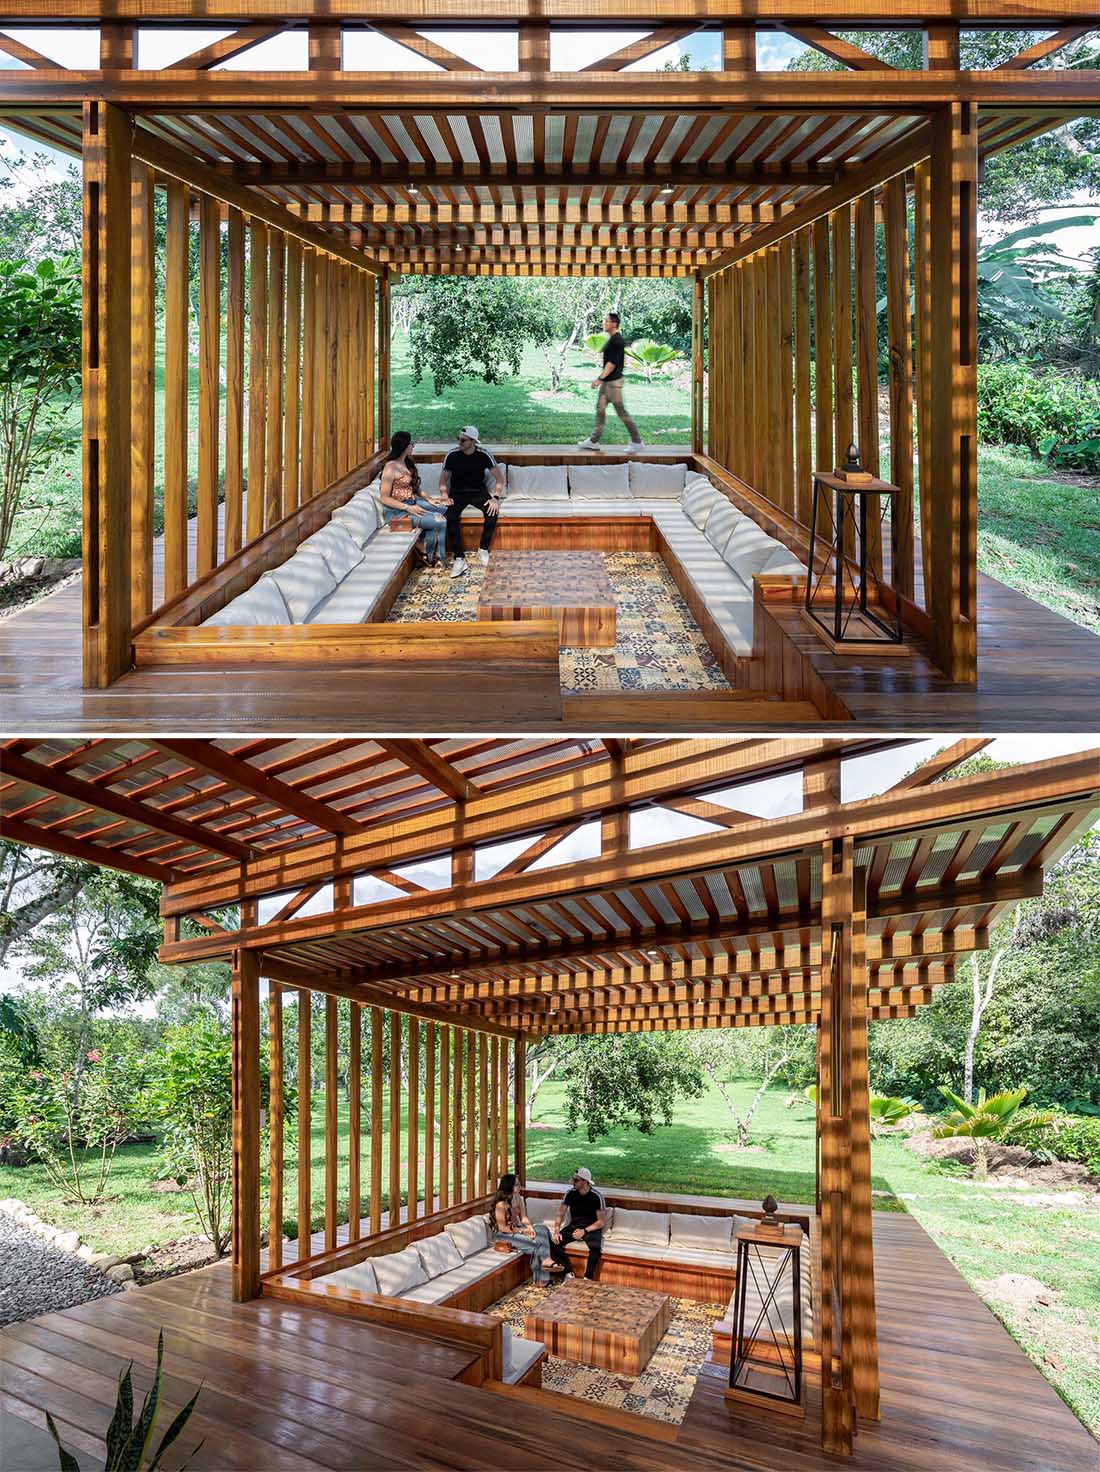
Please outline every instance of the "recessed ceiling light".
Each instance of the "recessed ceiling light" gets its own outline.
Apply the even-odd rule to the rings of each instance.
[[[669,194],[673,192],[673,186],[669,185],[661,188],[660,193],[663,194]]]
[[[456,979],[454,980],[460,979],[460,973],[456,972],[452,972],[450,975],[450,979]]]
[[[414,195],[419,193],[418,187],[409,185],[407,189],[407,192]]]

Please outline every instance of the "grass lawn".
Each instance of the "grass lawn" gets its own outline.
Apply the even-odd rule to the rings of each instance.
[[[1100,1437],[1100,1382],[1095,1371],[1100,1355],[1100,1213],[1095,1199],[1084,1203],[1073,1193],[1022,1193],[975,1184],[957,1170],[926,1163],[907,1150],[899,1139],[887,1138],[873,1144],[872,1162],[876,1209],[910,1211],[984,1298],[990,1281],[1010,1272],[1038,1280],[1046,1289],[1044,1306],[1015,1307],[990,1299],[991,1307],[1084,1423]],[[784,1090],[769,1091],[756,1114],[750,1150],[735,1152],[721,1099],[712,1088],[702,1099],[679,1104],[673,1125],[646,1138],[634,1131],[617,1131],[593,1144],[564,1129],[562,1087],[551,1082],[540,1091],[526,1154],[530,1179],[567,1179],[578,1164],[586,1163],[600,1184],[759,1200],[769,1191],[787,1202],[811,1204],[814,1190],[813,1114],[802,1098],[788,1109]],[[125,1253],[197,1231],[188,1196],[153,1192],[156,1151],[136,1145],[121,1151],[110,1184],[111,1200],[96,1209],[61,1204],[38,1168],[0,1168],[0,1197],[18,1196],[53,1223],[77,1229],[98,1249]],[[323,1096],[314,1098],[311,1163],[314,1227],[323,1217]],[[292,1230],[297,1187],[294,1171],[288,1169],[285,1192],[288,1228]],[[369,1187],[369,1140],[363,1131],[363,1192]],[[734,1084],[734,1091],[743,1105],[753,1085]],[[346,1200],[347,1162],[340,1165],[340,1194]],[[346,1138],[346,1113],[341,1100],[340,1133]],[[296,1153],[295,1137],[287,1143],[288,1163]]]

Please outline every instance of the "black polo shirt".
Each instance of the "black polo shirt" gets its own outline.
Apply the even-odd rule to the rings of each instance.
[[[494,457],[487,451],[479,447],[469,454],[457,449],[450,452],[444,462],[444,469],[450,474],[450,490],[481,493],[487,489],[487,474],[498,465]]]
[[[568,1215],[568,1222],[571,1227],[590,1228],[600,1213],[604,1211],[604,1202],[601,1194],[595,1187],[591,1187],[583,1194],[575,1188],[571,1188],[565,1195],[564,1200]]]
[[[607,340],[604,346],[602,356],[604,365],[612,364],[612,371],[604,377],[604,382],[612,382],[622,378],[624,370],[625,358],[625,344],[621,333],[615,331]]]

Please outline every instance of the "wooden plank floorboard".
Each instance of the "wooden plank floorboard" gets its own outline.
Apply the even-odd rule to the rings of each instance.
[[[172,1472],[201,1434],[208,1438],[195,1469],[247,1468],[270,1472],[314,1472],[318,1469],[556,1467],[577,1439],[598,1441],[600,1464],[610,1469],[739,1472],[822,1472],[839,1464],[823,1456],[818,1445],[819,1394],[810,1386],[806,1422],[730,1413],[723,1397],[726,1369],[705,1365],[684,1422],[673,1441],[657,1441],[618,1426],[588,1425],[547,1406],[548,1397],[502,1397],[454,1380],[470,1362],[470,1350],[271,1299],[233,1303],[229,1267],[223,1264],[16,1326],[2,1333],[4,1410],[34,1425],[43,1426],[43,1409],[52,1410],[67,1441],[89,1455],[106,1427],[119,1370],[133,1357],[135,1386],[140,1394],[150,1382],[158,1331],[166,1329],[166,1403],[175,1408],[204,1379],[199,1412],[167,1464]],[[911,1216],[881,1213],[874,1218],[884,1419],[861,1429],[851,1467],[862,1472],[1097,1472],[1100,1449]]]

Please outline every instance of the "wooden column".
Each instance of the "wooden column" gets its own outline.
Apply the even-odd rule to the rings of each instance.
[[[436,1199],[435,1177],[436,1077],[436,1023],[428,1021],[425,1026],[424,1139],[424,1177],[425,1213],[430,1216],[434,1211]]]
[[[501,1174],[508,1172],[510,1161],[509,1116],[508,1054],[506,1041],[501,1039],[500,1051],[500,1086],[499,1101],[501,1157],[499,1170]]]
[[[348,1232],[350,1242],[361,1238],[362,1199],[361,1194],[361,1070],[362,1006],[354,1001],[349,1001],[348,1141],[349,1169],[348,1206]]]
[[[462,1092],[464,1031],[455,1027],[453,1031],[454,1053],[452,1067],[452,1176],[453,1204],[463,1202],[463,1169]]]
[[[299,495],[302,501],[313,496],[317,489],[315,451],[316,309],[317,252],[312,248],[306,247],[303,259],[302,332]]]
[[[513,1092],[514,1127],[513,1168],[520,1180],[526,1180],[526,1045],[524,1037],[517,1037],[513,1046],[514,1087]]]
[[[489,1152],[489,1121],[490,1103],[488,1095],[488,1039],[486,1033],[478,1033],[478,1194],[483,1195],[497,1184],[492,1178],[492,1164]]]
[[[249,366],[246,541],[253,541],[264,529],[264,484],[267,395],[267,225],[254,219],[250,223],[249,284]]]
[[[372,1236],[381,1230],[382,1169],[383,1071],[383,1011],[377,1007],[372,1007],[370,1012],[371,1026],[371,1119],[369,1231]]]
[[[224,479],[224,553],[227,558],[241,549],[243,532],[244,374],[245,226],[240,211],[231,208],[228,214],[226,308],[225,460]]]
[[[794,355],[794,266],[793,241],[789,237],[778,245],[778,419],[779,479],[775,498],[784,509],[793,514],[795,507]]]
[[[285,263],[286,239],[280,232],[271,231],[269,247],[268,321],[266,381],[267,389],[265,433],[264,528],[274,524],[282,516],[283,486],[283,403],[285,340]]]
[[[878,323],[877,310],[874,197],[870,191],[855,201],[855,265],[856,361],[858,392],[858,437],[862,464],[878,478],[880,471],[878,416]],[[877,507],[868,516],[868,556],[870,565],[880,576],[883,568],[883,549]]]
[[[377,412],[378,438],[381,446],[387,446],[391,437],[390,414],[391,301],[389,269],[385,268],[378,279],[378,328],[377,332],[378,348],[377,396],[378,408]]]
[[[188,367],[189,192],[186,185],[171,179],[167,187],[167,207],[165,260],[164,353],[163,520],[164,598],[167,602],[188,585]]]
[[[260,1176],[259,1172],[260,1108],[259,952],[243,950],[234,953],[231,998],[233,1131],[232,1143],[232,1268],[234,1300],[244,1301],[258,1296],[260,1289]]]
[[[691,441],[693,453],[702,453],[704,448],[704,385],[705,297],[702,277],[696,271],[693,284],[693,337],[692,360],[692,430]]]
[[[851,1243],[852,1380],[857,1418],[880,1420],[880,1398],[874,1269],[868,1059],[868,974],[866,956],[866,868],[852,866],[851,877],[851,1001],[846,1066],[850,1083]]]
[[[268,982],[269,1095],[268,1100],[269,1165],[268,1269],[276,1269],[282,1266],[285,1150],[284,1079],[283,990],[277,982]]]
[[[476,1094],[476,1034],[470,1029],[466,1034],[466,1140],[465,1144],[466,1160],[465,1180],[466,1198],[473,1199],[479,1194],[478,1179],[478,1147],[477,1130],[478,1120]]]
[[[203,576],[218,564],[219,436],[220,419],[221,245],[219,206],[216,200],[202,194],[200,201],[199,265],[200,271],[198,453],[196,552],[196,576]]]
[[[833,323],[830,240],[829,225],[827,219],[818,219],[813,224],[813,265],[815,364],[815,442],[816,468],[829,471],[834,467],[833,440]],[[824,515],[818,531],[825,534],[828,523]]]
[[[495,1035],[490,1038],[490,1063],[489,1070],[491,1101],[490,1116],[490,1151],[491,1169],[495,1179],[499,1179],[501,1154],[499,1104],[499,1060],[502,1040]]]
[[[154,173],[145,164],[131,163],[131,331],[132,355],[131,402],[132,434],[131,473],[131,621],[136,623],[152,610],[152,555],[154,486],[155,364],[155,282],[153,209],[154,197]]]
[[[894,509],[898,563],[891,568],[893,588],[911,600],[914,593],[914,520],[913,363],[909,254],[905,179],[899,176],[885,183],[883,190],[884,234],[887,299],[887,332],[890,418],[890,480],[897,488]]]
[[[926,492],[931,475],[931,340],[932,322],[931,299],[931,224],[929,163],[918,163],[914,170],[914,309],[917,458],[920,485],[919,512],[924,603],[928,607],[928,591],[931,581],[931,539],[930,496]]]
[[[332,1250],[337,1244],[338,1206],[338,1169],[339,1149],[338,1114],[338,999],[330,995],[325,998],[325,1132],[324,1136],[325,1156],[325,1250]]]
[[[400,1014],[391,1011],[389,1015],[390,1055],[389,1084],[389,1160],[388,1225],[392,1227],[398,1225],[401,1219],[400,1201],[401,1189],[400,1149],[401,1141],[401,1023]]]
[[[301,393],[300,381],[302,320],[302,245],[296,240],[288,238],[286,262],[285,381],[284,391],[282,512],[285,516],[298,507],[301,498],[299,445]]]
[[[408,1026],[407,1078],[408,1084],[407,1157],[407,1221],[415,1221],[418,1215],[419,1178],[419,1019],[409,1015]]]
[[[812,231],[807,227],[796,234],[794,245],[794,415],[795,473],[794,511],[798,520],[806,527],[811,520],[812,482],[814,469],[811,430],[811,266]]]
[[[831,215],[832,249],[835,421],[835,443],[837,459],[839,464],[854,434],[852,273],[851,264],[852,213],[851,204],[845,204]]]
[[[977,569],[976,564],[977,507],[976,410],[977,371],[976,254],[977,109],[971,104],[952,104],[936,111],[931,118],[932,148],[930,162],[931,230],[931,467],[927,483],[922,477],[922,502],[927,495],[930,503],[930,583],[924,592],[932,626],[932,654],[949,679],[970,684],[976,680]]]
[[[443,1024],[440,1028],[439,1077],[439,1201],[440,1209],[446,1208],[450,1201],[450,1086],[451,1028]]]
[[[298,1258],[303,1259],[310,1255],[312,1230],[311,1133],[312,1060],[311,993],[301,988],[298,993],[298,1145],[297,1180]]]

